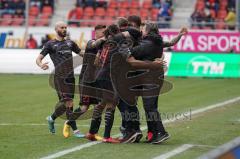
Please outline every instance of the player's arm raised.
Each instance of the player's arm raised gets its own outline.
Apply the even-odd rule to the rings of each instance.
[[[183,27],[183,29],[182,27],[178,35],[170,41],[168,42],[164,41],[163,43],[163,47],[169,47],[173,46],[178,43],[182,36],[187,34],[188,32],[187,28]]]

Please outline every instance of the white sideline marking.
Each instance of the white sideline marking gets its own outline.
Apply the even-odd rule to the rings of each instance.
[[[195,110],[189,113],[189,111],[183,114],[194,115],[207,111],[230,104],[240,100],[240,97],[236,97],[219,103],[218,103],[211,105],[198,109]],[[71,148],[61,151],[58,152],[41,158],[42,159],[51,159],[63,156],[72,152],[80,150],[86,147],[87,144],[87,148],[88,147],[101,143],[102,142],[89,142],[92,144],[89,146],[89,143],[80,145],[75,147]],[[171,123],[184,118],[184,116],[181,116],[177,119],[175,118],[171,120],[164,120],[163,123]],[[143,126],[145,127],[141,127],[141,130],[146,130],[147,128],[147,126]],[[115,135],[113,136],[116,137],[120,136],[120,134],[119,134]]]
[[[181,146],[176,148],[176,149],[173,150],[161,155],[154,158],[152,159],[167,159],[172,157],[189,149],[193,147],[194,145],[189,144],[185,144]]]
[[[77,146],[70,149],[65,149],[67,150],[60,151],[54,154],[41,158],[42,159],[50,159],[60,157],[70,153],[73,152],[80,150],[84,148],[90,147],[97,144],[101,143],[100,141],[96,141],[94,142],[88,142],[88,143]]]
[[[171,151],[161,155],[153,158],[154,159],[167,159],[172,157],[183,152],[188,150],[189,149],[193,147],[201,147],[212,148],[216,148],[216,146],[204,145],[187,144],[186,144],[182,145]]]

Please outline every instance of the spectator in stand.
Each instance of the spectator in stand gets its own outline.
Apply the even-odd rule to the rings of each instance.
[[[235,8],[236,4],[236,0],[228,0],[228,8]]]
[[[206,27],[208,27],[212,29],[214,29],[214,24],[216,17],[216,13],[214,9],[210,9],[209,9],[207,14],[206,12]]]
[[[108,0],[96,0],[96,7],[102,7],[106,8],[107,6]]]
[[[161,8],[161,0],[153,0],[152,3],[153,7],[157,8]]]
[[[79,26],[79,19],[80,21],[83,14],[83,11],[82,10],[78,4],[76,4],[76,7],[69,12],[68,17],[68,24],[70,25],[74,25]]]
[[[204,21],[206,17],[206,15],[204,11],[205,10],[196,9],[198,10],[195,10],[193,14],[191,15],[192,23],[193,21],[192,25],[193,26],[191,27],[196,26],[201,29],[202,29],[204,25]]]
[[[77,6],[84,7],[86,2],[85,1],[87,0],[77,0],[76,4],[77,2]]]
[[[42,49],[46,42],[47,43],[50,39],[51,41],[51,38],[49,34],[46,34],[44,38],[43,36],[41,40],[41,46],[40,44],[39,48]]]
[[[41,6],[41,10],[42,10],[44,6],[49,6],[53,8],[51,5],[49,0],[44,0]]]
[[[12,5],[12,9],[17,10],[17,9],[21,9],[24,10],[25,8],[25,2],[22,0],[14,0]]]
[[[30,6],[38,6],[36,7],[41,8],[41,2],[38,0],[31,0],[30,2]]]
[[[13,0],[11,1],[3,1],[1,2],[2,8],[2,14],[15,14],[17,11],[18,16],[20,13],[22,16],[25,8],[25,2],[22,0]]]
[[[236,22],[236,16],[235,9],[233,8],[231,8],[228,13],[227,17],[225,19],[225,23],[226,21],[229,30],[235,30]]]
[[[53,10],[54,10],[54,6],[55,0],[49,0],[49,3]]]
[[[219,7],[219,1],[217,0],[206,0],[206,2],[205,3],[207,8],[210,9],[215,9],[213,10],[218,11]]]
[[[163,23],[158,26],[161,28],[169,28],[170,26],[169,21],[171,20],[171,16],[172,14],[171,9],[169,3],[166,2],[165,1],[159,11],[158,18],[159,21],[163,21]]]
[[[95,7],[95,0],[86,0],[85,2],[85,6]]]
[[[19,17],[23,17],[24,15],[24,10],[22,9],[18,9],[15,11],[15,15],[17,15]]]
[[[1,0],[0,6],[0,10],[3,9],[3,4],[4,4]]]
[[[38,48],[37,43],[37,42],[33,37],[31,33],[29,37],[29,38],[26,43],[26,48],[29,49],[34,49]]]
[[[15,11],[14,10],[12,7],[12,2],[7,2],[3,4],[3,9],[2,14],[14,14]]]
[[[164,2],[168,3],[171,8],[172,6],[172,0],[167,0]]]

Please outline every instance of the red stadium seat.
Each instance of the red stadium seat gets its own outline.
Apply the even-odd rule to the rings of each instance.
[[[137,9],[130,9],[129,12],[130,15],[137,15],[138,17],[139,13],[139,10]]]
[[[208,26],[204,26],[203,29],[204,30],[211,30],[212,28]]]
[[[200,28],[198,26],[194,26],[190,28],[193,30],[198,30]]]
[[[41,14],[39,18],[42,19],[49,19],[49,15],[45,14]]]
[[[51,6],[44,6],[42,10],[42,13],[48,15],[52,16],[53,12],[53,10]]]
[[[94,11],[93,7],[86,7],[84,10],[84,15],[90,17],[94,16]]]
[[[226,29],[226,25],[223,19],[217,19],[216,22],[215,28],[218,29]]]
[[[114,21],[112,17],[110,16],[106,16],[104,19],[105,25],[109,25],[113,24]]]
[[[217,14],[217,18],[222,19],[224,19],[227,15],[227,11],[225,10],[219,10]]]
[[[128,15],[128,10],[126,9],[120,8],[118,14],[118,16],[123,17],[127,17]]]
[[[82,18],[83,14],[83,9],[81,7],[77,7],[76,10],[76,16],[77,14],[76,19],[80,20]]]
[[[101,25],[105,25],[105,21],[104,23],[102,16],[94,16],[94,21],[88,23],[92,26]]]
[[[121,3],[120,1],[120,5],[119,8],[123,8],[126,9],[130,7],[130,3],[127,1],[122,1]]]
[[[214,9],[211,9],[210,12],[210,14],[212,18],[216,18],[216,13]]]
[[[68,24],[69,27],[78,27],[78,25],[76,24]]]
[[[38,16],[39,12],[39,8],[37,6],[33,6],[31,7],[30,7],[29,11],[29,15],[32,16]]]
[[[148,9],[152,8],[152,1],[150,0],[145,0],[142,5],[143,10],[144,9]]]
[[[24,21],[24,17],[22,16],[14,15],[13,20],[11,25],[14,26],[19,26],[23,25]]]
[[[40,18],[36,24],[36,26],[48,26],[49,24],[49,18],[43,19]]]
[[[95,16],[105,16],[105,9],[103,8],[96,8],[95,12]]]
[[[108,16],[115,17],[117,16],[117,11],[116,10],[112,8],[108,8],[106,12],[107,17]]]
[[[35,26],[35,25],[37,21],[36,17],[34,16],[30,16],[29,19],[28,24],[29,22],[29,26]]]
[[[132,0],[130,8],[139,9],[140,8],[140,4],[138,0],[136,1],[137,0]]]
[[[149,14],[148,15],[149,11],[146,9],[141,9],[140,12],[141,19],[142,18],[146,20],[148,18]]]
[[[113,0],[109,2],[108,8],[114,8],[112,9],[118,8],[119,3],[118,3],[114,0]]]
[[[84,21],[80,22],[80,26],[83,27],[87,27],[91,25],[91,22],[87,20],[91,20],[92,17],[84,15],[82,19]]]
[[[160,9],[154,8],[151,10],[151,19],[155,21],[156,21],[158,16],[159,10]]]
[[[11,25],[12,21],[12,15],[10,14],[4,14],[2,17],[3,21],[2,19],[1,24],[3,26],[7,26]]]
[[[219,10],[220,9],[221,10],[222,9],[226,9],[228,5],[228,1],[222,0],[220,2]]]

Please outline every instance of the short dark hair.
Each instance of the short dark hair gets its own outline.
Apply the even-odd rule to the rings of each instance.
[[[117,26],[118,24],[119,28],[126,27],[128,26],[128,20],[127,19],[123,17],[119,17],[117,20]]]
[[[147,22],[146,24],[145,22],[146,30],[149,34],[153,34],[151,33],[155,34],[159,34],[159,32],[158,25],[155,23],[151,22]]]
[[[135,23],[136,26],[139,27],[141,26],[141,18],[140,17],[135,15],[130,15],[132,16],[129,16],[127,20],[131,23]]]
[[[95,30],[97,30],[106,28],[106,25],[96,25],[94,29]]]
[[[112,24],[111,26],[110,24],[104,32],[104,36],[107,37],[110,35],[114,35],[120,32],[120,31],[119,27],[115,24]]]

